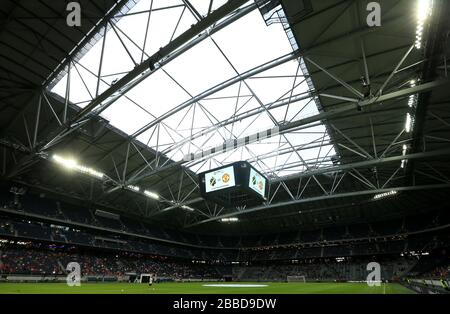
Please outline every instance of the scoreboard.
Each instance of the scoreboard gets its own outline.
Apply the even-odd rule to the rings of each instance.
[[[257,205],[265,201],[267,197],[268,179],[258,171],[249,163],[245,161],[240,161],[232,164],[213,169],[199,174],[199,182],[201,194],[205,200],[211,201],[220,205],[227,206]]]
[[[234,167],[232,166],[218,169],[208,172],[205,173],[205,192],[208,193],[236,186],[235,180]]]

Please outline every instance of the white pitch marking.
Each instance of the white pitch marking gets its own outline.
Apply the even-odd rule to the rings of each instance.
[[[259,284],[205,284],[202,286],[209,287],[227,287],[244,288],[263,287],[267,287],[269,285]]]

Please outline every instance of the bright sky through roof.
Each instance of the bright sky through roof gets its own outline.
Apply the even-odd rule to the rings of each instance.
[[[202,92],[243,72],[291,52],[292,48],[280,22],[267,27],[258,9],[250,13],[195,46],[155,72],[119,99],[101,114],[114,126],[130,135],[162,115]],[[276,108],[266,107],[272,102],[307,92],[309,88],[298,62],[294,60],[228,87],[181,110],[139,135],[137,139],[174,160],[181,160],[185,154],[198,152],[221,144],[227,140],[239,138],[285,123],[319,113],[315,101],[310,99],[301,100]],[[155,52],[197,22],[189,10],[185,9],[181,0],[141,0],[127,14],[152,10],[146,39],[145,35],[149,16],[147,12],[124,16],[117,23],[115,27],[107,30],[99,93]],[[330,158],[335,154],[324,125],[318,125],[306,129],[278,136],[200,161],[194,161],[189,165],[192,170],[198,172],[239,160],[249,160],[254,166],[267,175],[282,176],[306,170],[312,163],[323,162],[321,166],[331,164]],[[70,101],[81,107],[86,106],[96,94],[97,77],[103,40],[99,40],[71,70]],[[259,113],[218,128],[213,127],[218,123],[248,111],[265,108]],[[191,0],[192,4],[204,17],[207,13],[209,1]],[[66,76],[51,90],[64,97],[66,92]],[[213,9],[227,2],[215,0]]]

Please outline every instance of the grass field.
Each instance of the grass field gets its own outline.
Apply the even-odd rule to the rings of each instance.
[[[266,287],[217,287],[203,286],[207,283],[165,283],[155,284],[150,287],[144,284],[114,283],[87,283],[83,284],[79,287],[70,287],[65,284],[59,283],[0,283],[0,294],[408,294],[414,292],[398,284],[383,284],[379,287],[370,287],[364,283],[265,283]]]

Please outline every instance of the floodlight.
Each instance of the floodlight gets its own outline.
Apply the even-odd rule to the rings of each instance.
[[[103,173],[89,167],[82,165],[78,164],[78,163],[75,159],[69,158],[65,158],[59,155],[56,154],[52,156],[53,160],[64,167],[71,170],[75,170],[81,173],[83,173],[97,178],[102,179],[104,175]]]
[[[406,133],[410,133],[412,128],[412,119],[410,113],[408,113],[406,114],[405,129]]]
[[[56,162],[69,169],[75,169],[75,168],[77,165],[77,161],[73,159],[67,159],[55,154],[54,156],[53,154],[53,158]]]
[[[228,218],[223,218],[222,217],[221,222],[236,222],[240,220],[236,217],[230,217]]]
[[[139,192],[140,191],[140,187],[139,186],[131,185],[127,185],[127,188],[136,192]]]
[[[159,195],[153,192],[146,190],[145,189],[144,194],[147,196],[153,199],[158,200],[160,198]]]
[[[384,198],[398,194],[397,193],[397,191],[393,190],[391,191],[378,194],[376,194],[373,198],[374,200],[378,200]]]
[[[189,211],[194,211],[194,208],[190,207],[186,205],[183,205],[180,207]]]
[[[431,15],[432,9],[432,0],[418,0],[417,5],[417,16],[416,37],[415,46],[417,49],[421,49],[422,45],[422,41],[425,22],[430,15]]]

